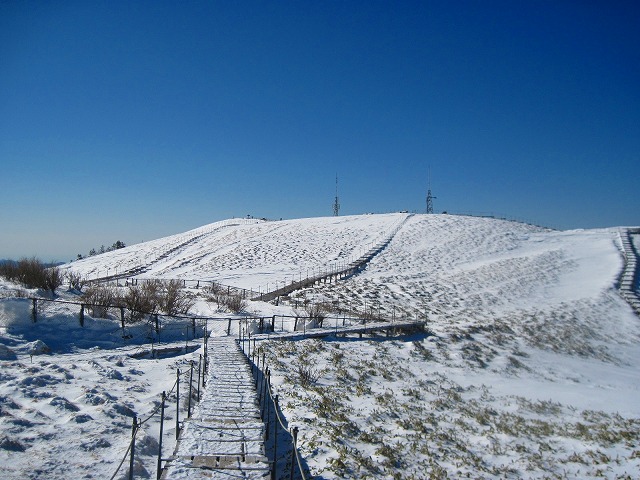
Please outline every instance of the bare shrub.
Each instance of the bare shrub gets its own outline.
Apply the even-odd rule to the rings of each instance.
[[[209,290],[211,293],[220,294],[225,293],[225,287],[217,282],[213,281],[212,281],[210,287],[209,285]]]
[[[222,295],[218,303],[224,306],[229,309],[232,313],[236,314],[244,311],[247,307],[247,301],[239,294],[232,294],[226,295]]]
[[[109,307],[118,303],[117,294],[113,287],[106,285],[95,285],[89,287],[83,294],[81,298],[86,305],[92,317],[104,318],[108,317]]]
[[[48,267],[35,257],[31,258],[24,258],[17,262],[6,262],[0,266],[0,274],[8,280],[20,283],[27,288],[34,288],[47,290],[54,294],[56,289],[63,283],[63,277],[60,271],[57,267]]]
[[[162,282],[158,280],[146,281],[139,285],[135,285],[129,286],[125,294],[120,297],[120,303],[128,309],[130,313],[129,318],[132,323],[141,320],[147,314],[153,314],[158,312],[160,300],[160,295],[163,289]]]
[[[304,309],[306,314],[310,320],[314,320],[317,326],[321,328],[323,326],[323,322],[326,317],[326,314],[329,310],[328,305],[324,303],[317,303],[309,302],[304,305]]]
[[[307,365],[301,363],[297,365],[296,374],[297,372],[297,379],[300,385],[305,388],[315,384],[319,379],[322,373],[319,369],[316,369],[308,365]]]
[[[220,304],[222,303],[222,297],[226,296],[227,293],[225,288],[217,282],[212,282],[209,286],[204,289],[205,295],[207,300]]]
[[[17,267],[18,270],[17,275],[18,275],[17,280],[27,288],[35,288],[46,289],[46,283],[44,270],[45,270],[44,266],[36,257],[28,258],[24,258],[19,261]]]
[[[64,277],[59,268],[55,267],[50,267],[44,270],[44,281],[45,289],[50,291],[53,294],[55,294],[56,289],[62,285],[64,281]]]
[[[81,274],[68,270],[66,274],[66,278],[68,282],[70,290],[81,291],[84,286],[85,282]]]
[[[18,266],[17,262],[12,261],[8,261],[0,264],[0,276],[4,277],[7,281],[18,281]]]
[[[195,303],[195,299],[182,288],[182,282],[178,280],[171,280],[163,284],[163,291],[159,298],[159,309],[169,315],[173,315],[186,314]]]

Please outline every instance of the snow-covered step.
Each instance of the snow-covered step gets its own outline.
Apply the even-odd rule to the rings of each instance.
[[[621,228],[620,231],[620,237],[622,245],[625,262],[622,275],[620,277],[619,289],[621,295],[640,316],[640,300],[638,294],[637,288],[639,272],[638,267],[638,260],[636,248],[634,246],[631,237],[632,234],[637,234],[638,229]]]
[[[208,345],[208,352],[210,360],[207,382],[201,401],[194,410],[192,417],[185,421],[174,456],[167,465],[163,474],[162,479],[186,479],[199,478],[226,479],[230,478],[261,479],[270,476],[270,465],[265,455],[264,442],[265,429],[260,416],[260,411],[254,381],[249,364],[234,338],[229,337],[209,338]]]
[[[270,471],[264,468],[265,460],[246,457],[243,461],[241,457],[197,457],[193,458],[177,458],[172,463],[171,477],[163,475],[163,478],[171,478],[188,480],[195,479],[201,480],[203,479],[226,480],[232,479],[255,480],[265,479],[270,477]]]

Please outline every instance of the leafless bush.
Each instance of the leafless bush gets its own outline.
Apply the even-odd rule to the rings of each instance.
[[[18,282],[27,288],[36,288],[51,291],[53,294],[57,288],[62,285],[63,277],[60,271],[57,267],[51,267],[47,268],[42,262],[35,257],[30,258],[24,258],[17,262],[7,262],[0,267],[0,274],[10,281]]]
[[[177,280],[171,280],[163,284],[163,291],[159,298],[159,306],[160,310],[169,315],[173,315],[186,314],[195,303],[195,299],[185,291],[183,290],[181,281]]]
[[[45,289],[50,291],[53,294],[55,294],[56,289],[62,285],[64,281],[64,277],[59,268],[55,267],[51,267],[44,270],[44,281]]]
[[[109,307],[118,303],[117,298],[117,293],[114,288],[107,285],[96,285],[88,288],[82,295],[82,301],[86,304],[89,311],[92,316],[98,318],[106,318],[108,315]]]
[[[305,388],[315,384],[319,379],[322,373],[319,369],[316,369],[310,366],[301,363],[297,365],[297,378],[300,385]]]
[[[85,283],[85,281],[81,275],[81,274],[68,270],[66,274],[66,278],[69,284],[69,288],[76,291],[81,291]]]
[[[18,270],[18,281],[28,288],[35,288],[46,289],[46,283],[44,270],[46,269],[37,258],[33,257],[29,259],[24,258],[19,261],[17,266]]]
[[[0,276],[4,277],[7,281],[18,281],[18,266],[16,262],[11,261],[7,261],[7,262],[0,264]]]
[[[106,285],[97,285],[89,287],[82,296],[82,300],[87,306],[92,315],[98,317],[106,317],[110,307],[125,307],[129,312],[129,322],[136,322],[143,319],[145,315],[163,312],[170,315],[186,314],[196,301],[181,288],[182,282],[176,280],[165,282],[158,280],[150,280],[137,285],[131,285],[122,293],[118,293],[116,288]]]
[[[239,294],[235,294],[231,293],[233,294],[219,296],[221,297],[219,303],[229,309],[232,313],[236,314],[244,311],[247,307],[247,301]]]
[[[317,303],[309,302],[304,305],[304,309],[306,314],[311,320],[315,320],[317,326],[321,328],[323,324],[324,319],[326,318],[326,314],[329,310],[328,304],[322,303]]]
[[[146,281],[139,285],[129,286],[125,294],[120,297],[120,303],[128,309],[130,313],[129,317],[131,322],[135,322],[141,320],[147,314],[153,314],[158,312],[160,301],[160,296],[163,288],[161,280],[152,280]]]
[[[212,282],[209,286],[204,289],[205,295],[207,300],[220,304],[222,303],[221,300],[224,295],[225,297],[227,293],[225,288],[217,282]]]

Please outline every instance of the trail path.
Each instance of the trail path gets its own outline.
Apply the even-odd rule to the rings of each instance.
[[[232,337],[211,337],[208,342],[208,350],[211,361],[208,378],[203,397],[190,419],[185,421],[175,454],[165,469],[162,479],[190,479],[197,478],[220,479],[236,478],[249,479],[263,479],[270,475],[269,464],[264,452],[264,425],[261,420],[253,378],[247,360]]]
[[[620,282],[619,287],[621,294],[640,316],[640,297],[637,290],[640,274],[640,265],[638,265],[638,254],[636,241],[640,236],[640,229],[624,228],[620,230],[620,236],[622,243],[625,262],[624,268],[620,278]]]

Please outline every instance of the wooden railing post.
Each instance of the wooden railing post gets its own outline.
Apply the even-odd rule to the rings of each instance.
[[[161,464],[163,435],[164,413],[166,396],[165,391],[162,392],[161,409],[160,421],[159,442],[158,440],[159,447],[157,463],[157,480],[160,480],[162,469]]]
[[[199,355],[198,370],[198,382],[197,397],[197,401],[200,402],[200,391],[201,379],[202,359],[202,354]]]
[[[298,432],[298,427],[293,427],[292,431],[293,441],[293,445],[290,462],[291,466],[290,467],[290,475],[288,479],[293,480],[294,468],[294,462],[296,459],[297,438]]]
[[[130,452],[129,480],[133,480],[134,463],[135,449],[135,438],[137,427],[137,418],[135,413],[132,420],[132,434]]]
[[[192,392],[192,380],[194,367],[193,362],[192,360],[190,363],[190,368],[189,387],[188,408],[187,414],[187,418],[190,418],[191,414],[191,410]]]
[[[179,395],[180,373],[180,369],[177,369],[176,393],[176,439],[178,439],[180,431],[179,424]]]
[[[274,480],[276,479],[277,463],[277,436],[278,416],[277,418],[278,412],[278,395],[275,395],[274,400],[274,406],[275,410],[274,417],[274,431],[273,436],[274,436],[273,440],[274,448],[274,459],[273,468],[271,474],[271,479]]]

